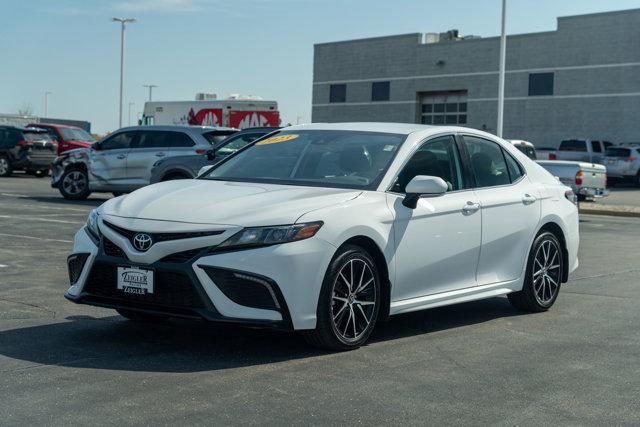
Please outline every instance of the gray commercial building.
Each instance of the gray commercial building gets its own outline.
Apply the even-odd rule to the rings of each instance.
[[[640,141],[640,9],[628,10],[558,18],[556,31],[507,36],[504,138],[527,139],[539,146],[557,146],[562,139],[575,138],[603,139],[615,142]],[[456,30],[445,33],[423,35],[419,33],[317,44],[314,48],[314,61],[312,118],[314,122],[378,121],[436,124],[459,124],[495,133],[497,120],[498,73],[500,38],[458,37]]]

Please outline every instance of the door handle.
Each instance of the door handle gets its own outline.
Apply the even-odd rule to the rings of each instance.
[[[166,154],[163,152],[158,152],[154,154],[156,155],[154,156],[159,157],[164,157]]]
[[[532,196],[529,194],[525,194],[523,197],[522,202],[523,204],[528,205],[532,204],[533,203],[537,201],[536,197]]]
[[[462,210],[463,214],[471,214],[479,210],[481,206],[480,203],[475,203],[470,201],[466,201],[468,202],[463,206]]]
[[[125,159],[126,157],[126,155],[122,154],[120,154],[115,158],[120,159]]]

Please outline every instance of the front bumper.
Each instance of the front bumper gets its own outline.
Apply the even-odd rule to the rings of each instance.
[[[607,189],[599,188],[578,188],[576,193],[587,197],[598,198],[607,197],[610,193],[611,192]]]
[[[134,249],[112,235],[96,242],[82,229],[76,235],[73,255],[81,254],[86,259],[79,272],[73,273],[77,279],[67,291],[64,297],[76,303],[119,309],[126,309],[171,316],[286,330],[311,329],[315,327],[317,303],[325,271],[336,248],[322,240],[314,238],[287,244],[239,251],[211,253],[206,246],[176,253],[148,263],[131,261],[137,256]],[[153,296],[124,294],[116,289],[117,266],[134,266],[153,270],[156,283]]]

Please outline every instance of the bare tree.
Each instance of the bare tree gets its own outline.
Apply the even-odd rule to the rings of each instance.
[[[24,102],[21,107],[17,109],[17,114],[21,116],[29,116],[33,115],[33,108],[31,104]]]

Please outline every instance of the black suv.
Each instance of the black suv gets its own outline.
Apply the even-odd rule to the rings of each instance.
[[[11,126],[0,126],[0,177],[6,177],[11,175],[14,170],[22,170],[40,177],[48,175],[49,169],[52,162],[56,158],[57,145],[52,140],[46,130],[38,128],[26,128]]]

